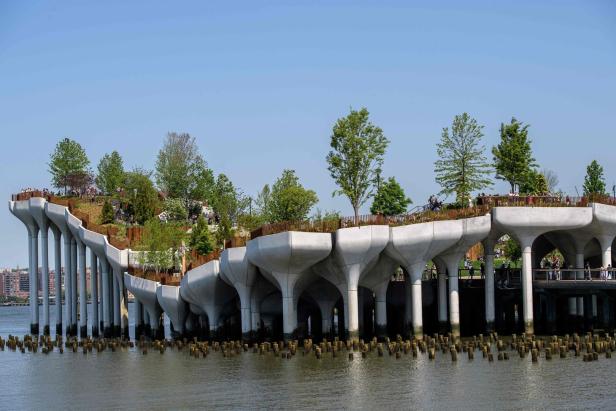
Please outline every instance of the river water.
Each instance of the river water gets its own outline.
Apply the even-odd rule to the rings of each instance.
[[[0,409],[177,409],[194,408],[217,409],[526,409],[616,409],[616,391],[612,385],[616,371],[616,358],[586,363],[578,356],[531,363],[530,355],[523,359],[512,353],[510,361],[487,362],[478,351],[471,362],[462,354],[454,364],[448,355],[437,355],[436,361],[429,361],[426,354],[414,359],[410,354],[397,359],[388,355],[379,358],[374,352],[364,360],[356,353],[354,361],[349,361],[345,352],[335,358],[326,353],[321,360],[299,354],[289,360],[268,354],[261,356],[250,352],[224,359],[219,352],[213,352],[206,358],[192,358],[187,352],[168,349],[164,355],[152,350],[146,356],[135,350],[86,354],[56,351],[48,355],[6,351],[0,352]],[[0,307],[0,335],[16,334],[22,337],[29,329],[29,307]]]

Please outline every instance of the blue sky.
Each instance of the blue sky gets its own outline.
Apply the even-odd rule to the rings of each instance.
[[[94,167],[105,151],[120,150],[128,167],[141,166],[150,170],[167,131],[188,132],[195,137],[204,156],[214,171],[225,173],[248,194],[254,194],[263,184],[272,182],[284,168],[295,168],[304,185],[318,192],[321,209],[353,213],[346,199],[331,197],[334,186],[325,165],[331,126],[351,108],[368,107],[373,122],[379,125],[391,141],[385,161],[384,176],[395,176],[416,204],[423,204],[430,194],[438,191],[433,174],[437,140],[454,115],[467,111],[485,126],[485,143],[488,148],[497,142],[499,125],[513,116],[529,124],[537,162],[557,173],[561,189],[572,194],[581,187],[587,164],[595,158],[604,166],[609,187],[616,181],[616,133],[613,123],[616,116],[616,3],[609,1],[563,1],[461,2],[331,1],[247,2],[1,1],[0,6],[0,196],[8,200],[10,194],[25,186],[48,187],[47,160],[56,142],[65,135],[79,141],[86,149]],[[27,264],[26,230],[7,210],[0,214],[0,267]],[[505,193],[508,187],[500,182],[492,190]]]

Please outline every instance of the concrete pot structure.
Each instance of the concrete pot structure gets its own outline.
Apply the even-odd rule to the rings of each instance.
[[[386,249],[387,254],[405,268],[410,278],[410,292],[412,304],[412,328],[415,338],[423,338],[422,288],[421,283],[423,271],[428,261],[454,245],[462,237],[463,229],[463,222],[457,221],[440,221],[395,227],[391,227],[391,239]]]
[[[341,295],[334,285],[324,279],[319,279],[311,284],[306,290],[308,294],[319,308],[322,320],[322,327],[321,327],[323,335],[327,337],[333,335],[332,326],[333,310],[338,301],[341,297]]]
[[[580,229],[592,223],[593,216],[592,207],[495,207],[492,211],[493,223],[498,230],[513,235],[520,244],[522,251],[522,277],[523,311],[525,330],[526,334],[534,334],[533,310],[532,275],[532,247],[535,240],[541,235],[551,231]]]
[[[242,328],[242,338],[249,341],[252,337],[251,334],[253,331],[251,315],[251,302],[252,288],[255,282],[257,275],[257,270],[255,266],[248,261],[246,247],[224,249],[220,257],[220,263],[221,277],[230,285],[234,287],[238,294],[240,301],[241,318]]]
[[[157,290],[160,286],[160,283],[142,278],[136,277],[124,272],[124,282],[126,287],[134,296],[139,302],[147,313],[148,320],[152,335],[156,338],[160,338],[164,337],[164,332],[161,319],[162,311],[157,295]]]
[[[462,235],[455,245],[438,255],[438,259],[444,263],[446,267],[448,275],[449,295],[449,317],[452,335],[455,337],[460,337],[459,284],[459,280],[458,271],[460,262],[466,254],[469,248],[488,237],[491,229],[491,215],[486,216],[471,218],[460,220],[462,227]]]
[[[161,285],[157,287],[156,292],[157,299],[159,304],[170,319],[172,330],[172,338],[180,338],[184,336],[186,319],[189,312],[187,304],[180,296],[180,290],[178,286]]]
[[[180,294],[182,299],[189,303],[198,307],[201,311],[207,315],[211,338],[216,336],[219,323],[224,306],[235,297],[235,290],[224,282],[220,275],[220,265],[218,260],[213,260],[186,273],[181,281],[180,288]]]
[[[313,276],[310,267],[328,256],[332,248],[332,236],[327,233],[311,233],[290,231],[256,238],[248,242],[247,247],[248,258],[253,264],[263,269],[272,275],[270,279],[277,287],[281,291],[283,304],[283,331],[285,339],[290,339],[297,328],[297,303],[302,292],[308,284],[308,278]]]

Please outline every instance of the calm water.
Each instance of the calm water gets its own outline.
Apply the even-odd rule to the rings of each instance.
[[[211,353],[206,359],[190,357],[186,352],[167,350],[164,355],[152,351],[147,355],[132,351],[83,355],[69,352],[46,355],[5,351],[0,353],[0,409],[111,409],[124,408],[143,409],[212,408],[342,409],[545,409],[616,408],[616,393],[613,387],[616,359],[585,363],[580,358],[554,359],[533,364],[529,355],[524,361],[513,355],[509,361],[489,363],[478,355],[471,363],[462,355],[455,364],[446,356],[439,355],[433,363],[421,354],[416,360],[409,355],[397,360],[386,355],[380,358],[373,354],[366,359],[357,358],[349,362],[344,354],[335,359],[328,355],[319,361],[312,356],[297,356],[289,360],[249,353],[226,359],[218,353]],[[28,330],[28,307],[1,307],[0,312],[0,334],[6,336],[10,333],[22,335]]]

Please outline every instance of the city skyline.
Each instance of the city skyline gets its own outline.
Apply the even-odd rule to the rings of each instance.
[[[449,126],[454,115],[466,111],[483,125],[487,150],[497,142],[499,124],[515,117],[528,124],[537,163],[559,175],[561,191],[574,195],[580,190],[587,164],[595,158],[604,166],[608,189],[615,183],[616,173],[609,150],[601,149],[614,138],[609,121],[614,108],[616,53],[613,4],[571,2],[556,8],[528,3],[494,6],[481,2],[463,5],[449,4],[447,8],[412,7],[389,1],[386,7],[337,4],[326,7],[246,5],[217,11],[216,18],[199,4],[171,10],[155,2],[147,11],[133,5],[112,5],[90,12],[80,8],[34,3],[28,6],[2,5],[0,48],[7,63],[0,68],[0,81],[5,99],[0,102],[0,132],[5,138],[5,160],[0,166],[4,198],[24,187],[50,187],[46,163],[58,139],[71,136],[85,147],[94,168],[102,155],[115,149],[123,155],[128,168],[142,166],[150,170],[167,131],[185,131],[196,137],[202,153],[215,173],[225,173],[247,194],[254,195],[264,184],[272,182],[284,168],[294,168],[304,185],[318,192],[320,209],[353,213],[346,199],[330,196],[335,187],[324,162],[333,123],[352,108],[367,107],[373,120],[391,141],[384,163],[384,177],[395,176],[417,206],[440,189],[434,181],[433,165],[442,127]],[[0,216],[3,237],[0,258],[0,266],[26,266],[24,229],[7,211]],[[497,181],[491,192],[507,193],[507,185]],[[33,122],[25,113],[37,113]]]

